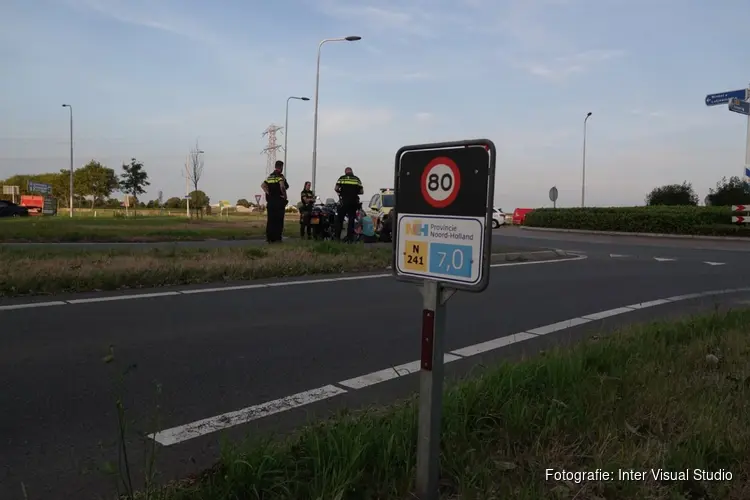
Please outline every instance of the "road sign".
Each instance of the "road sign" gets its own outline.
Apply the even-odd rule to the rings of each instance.
[[[403,147],[397,153],[395,169],[395,214],[394,274],[400,281],[421,282],[426,279],[448,284],[455,289],[480,292],[486,288],[489,279],[490,223],[494,181],[494,147],[490,141],[479,140]]]
[[[750,224],[750,216],[732,216],[732,223],[746,224]]]
[[[454,202],[460,190],[461,177],[459,169],[455,162],[450,157],[437,157],[430,162],[424,170],[421,179],[421,192],[425,201],[435,208],[445,208]]]
[[[743,212],[750,211],[750,206],[742,205],[732,205],[732,212]]]
[[[482,139],[465,141],[405,146],[397,152],[395,162],[395,202],[393,210],[395,214],[393,268],[395,277],[400,280],[422,284],[423,304],[421,338],[421,357],[416,492],[419,499],[432,500],[438,498],[440,435],[444,365],[444,343],[447,301],[458,289],[481,293],[489,284],[489,271],[496,149],[491,141]]]
[[[262,195],[258,194],[259,195],[255,195],[256,204],[259,205],[261,200]]]
[[[750,97],[749,93],[747,89],[742,89],[738,90],[730,91],[725,92],[707,95],[705,99],[706,106],[712,106],[724,104],[728,103],[730,99],[734,98],[742,100],[746,100]]]
[[[15,195],[19,194],[19,186],[13,185],[4,185],[3,188],[3,194],[6,195]]]
[[[731,98],[728,103],[728,109],[733,112],[739,113],[745,115],[750,115],[750,103],[736,98]]]
[[[51,185],[42,183],[38,183],[33,181],[28,181],[28,191],[33,192],[37,192],[45,194],[49,194],[52,190]]]
[[[554,185],[549,191],[549,198],[555,205],[559,195],[558,190]]]

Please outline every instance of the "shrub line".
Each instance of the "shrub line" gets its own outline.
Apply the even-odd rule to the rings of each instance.
[[[698,235],[684,234],[660,233],[630,232],[626,231],[591,230],[577,229],[568,229],[549,227],[519,226],[522,230],[583,234],[611,235],[614,236],[631,236],[661,238],[684,239],[711,240],[714,241],[738,241],[747,242],[749,237],[721,236]]]

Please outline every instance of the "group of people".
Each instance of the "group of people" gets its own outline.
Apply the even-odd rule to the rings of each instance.
[[[343,175],[339,177],[335,185],[335,191],[339,194],[341,205],[337,214],[336,223],[334,227],[334,239],[340,240],[344,219],[348,218],[346,241],[353,241],[355,233],[358,229],[364,242],[375,241],[375,234],[372,219],[363,212],[359,197],[364,194],[362,182],[353,172],[351,168],[347,167]],[[287,193],[289,185],[283,173],[284,161],[276,161],[274,170],[260,186],[265,193],[267,212],[266,241],[270,243],[281,242],[283,233],[285,212],[289,202]],[[315,195],[311,188],[311,183],[307,181],[301,193],[301,205],[300,234],[301,238],[311,238],[311,230],[310,217],[315,201]],[[356,220],[360,220],[360,228],[355,228]]]

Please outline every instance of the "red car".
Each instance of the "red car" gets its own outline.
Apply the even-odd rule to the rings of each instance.
[[[530,212],[534,210],[533,208],[516,208],[513,213],[511,221],[513,225],[522,225],[525,219],[526,215]]]

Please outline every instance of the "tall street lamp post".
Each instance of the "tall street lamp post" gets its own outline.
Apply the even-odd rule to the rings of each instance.
[[[74,157],[73,134],[73,115],[72,106],[68,104],[62,104],[62,107],[66,107],[69,108],[70,116],[70,168],[69,189],[70,193],[69,200],[69,217],[73,218],[73,210],[74,188]]]
[[[287,179],[288,177],[287,153],[288,135],[289,108],[289,101],[293,99],[297,100],[306,101],[311,100],[307,97],[303,97],[289,96],[286,102],[285,124],[284,131],[284,166],[285,164]]]
[[[586,148],[587,120],[592,116],[592,112],[588,112],[584,120],[583,146],[582,171],[581,201],[581,207],[584,208],[585,206],[585,190],[586,168]]]
[[[345,41],[350,42],[362,40],[362,36],[346,36],[348,37],[324,39],[319,44],[317,55],[317,61],[316,80],[314,100],[314,134],[313,141],[312,164],[311,189],[315,192],[316,186],[317,149],[318,121],[319,89],[320,70],[321,50],[322,46],[328,42],[338,42]]]

